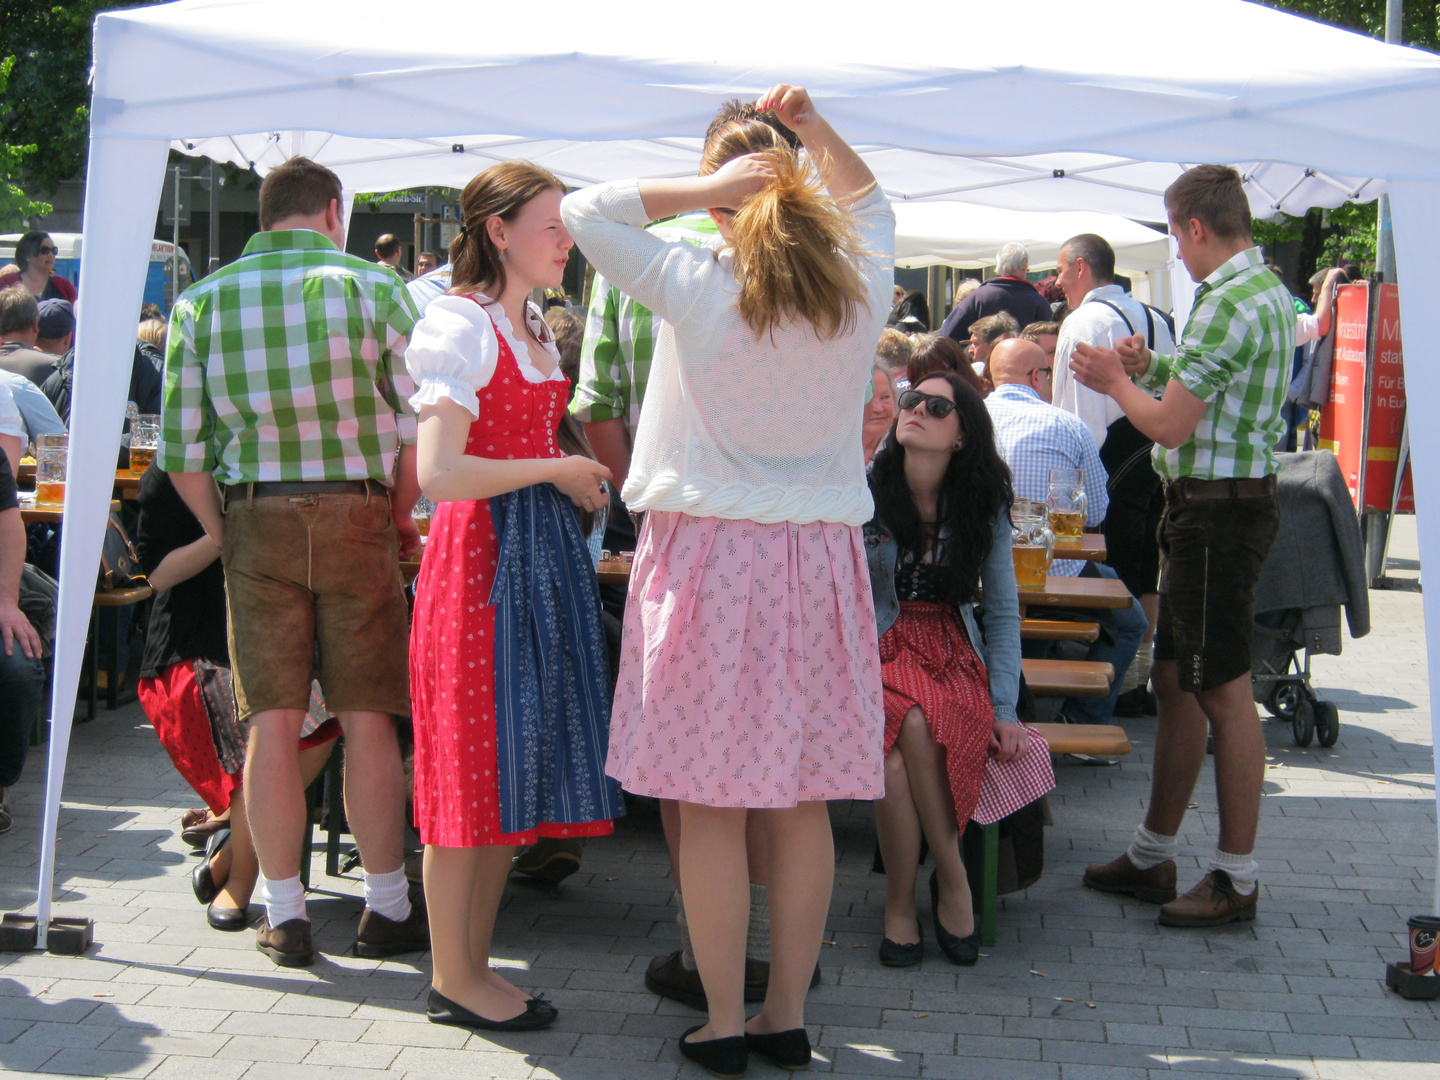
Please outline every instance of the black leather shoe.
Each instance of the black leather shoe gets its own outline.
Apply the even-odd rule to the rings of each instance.
[[[882,939],[878,955],[881,964],[888,967],[901,968],[913,967],[919,964],[923,958],[924,948],[922,931],[920,941],[908,944],[900,944],[887,937]]]
[[[808,1068],[811,1060],[811,1045],[804,1027],[781,1032],[762,1034],[746,1033],[745,1038],[748,1051],[757,1054],[783,1070],[797,1071]]]
[[[721,1080],[733,1080],[744,1075],[748,1064],[747,1042],[749,1037],[744,1035],[694,1042],[687,1041],[687,1037],[706,1025],[695,1025],[683,1033],[679,1045],[682,1055],[692,1060]]]
[[[934,925],[937,940],[943,952],[952,963],[963,966],[972,966],[977,963],[979,957],[980,935],[978,924],[972,934],[962,938],[947,931],[940,922],[938,911],[938,872],[933,871],[929,881]]]
[[[219,931],[236,932],[245,929],[248,924],[247,909],[222,907],[211,904],[207,908],[207,921],[210,927]]]
[[[432,988],[429,993],[427,1004],[427,1017],[432,1023],[496,1031],[524,1031],[540,1029],[554,1022],[558,1014],[554,1006],[541,999],[531,998],[526,1002],[526,1011],[514,1017],[504,1020],[490,1020],[445,997]]]
[[[201,863],[192,870],[192,889],[199,903],[208,905],[219,892],[220,887],[214,880],[210,868],[210,860],[230,839],[231,831],[227,828],[211,834],[205,845],[204,853]]]

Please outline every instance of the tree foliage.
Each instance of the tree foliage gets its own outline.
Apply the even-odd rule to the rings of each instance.
[[[49,213],[52,208],[49,204],[29,199],[19,182],[27,160],[37,151],[35,145],[21,145],[0,141],[0,231],[18,231],[26,229],[29,216]],[[2,122],[10,107],[7,88],[14,65],[13,57],[0,58],[0,120]]]
[[[1258,0],[1264,5],[1377,37],[1384,38],[1386,0]],[[1433,0],[1405,0],[1403,16],[1402,39],[1405,44],[1440,52],[1440,4]]]

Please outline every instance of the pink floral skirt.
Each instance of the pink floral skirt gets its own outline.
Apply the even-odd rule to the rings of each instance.
[[[861,529],[836,523],[771,524],[653,511],[646,514],[631,574],[619,675],[611,721],[607,772],[632,793],[722,807],[788,808],[801,802],[849,798],[872,800],[883,796],[884,722],[877,630]]]

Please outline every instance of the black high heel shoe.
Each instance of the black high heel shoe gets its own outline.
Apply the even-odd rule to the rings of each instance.
[[[929,883],[929,887],[932,904],[932,913],[937,940],[943,952],[952,963],[963,966],[974,966],[979,959],[980,935],[978,921],[975,929],[970,935],[963,937],[950,933],[941,924],[938,909],[938,871],[932,871]]]
[[[923,939],[923,929],[917,921],[917,930],[920,940],[914,943],[904,944],[898,943],[884,936],[879,949],[878,957],[881,964],[888,967],[903,968],[916,966],[922,961],[924,952]]]
[[[556,1019],[558,1012],[549,1002],[533,997],[526,1002],[526,1011],[514,1017],[504,1020],[492,1020],[475,1013],[442,995],[432,987],[429,993],[427,1004],[427,1018],[433,1023],[482,1030],[505,1031],[527,1031],[546,1027]]]
[[[811,1060],[811,1045],[804,1027],[785,1031],[766,1034],[745,1033],[745,1041],[748,1050],[759,1055],[781,1069],[796,1071],[807,1069]],[[910,946],[899,946],[906,949]]]
[[[693,1042],[688,1041],[687,1037],[705,1026],[701,1024],[686,1030],[679,1041],[680,1052],[721,1080],[735,1080],[745,1074],[748,1064],[747,1046],[750,1036],[743,1035]]]

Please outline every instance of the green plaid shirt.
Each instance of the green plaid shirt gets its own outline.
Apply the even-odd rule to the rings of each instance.
[[[415,442],[416,420],[407,400],[415,391],[402,359],[418,314],[402,282],[391,269],[341,252],[327,237],[308,229],[259,232],[250,239],[241,258],[185,290],[172,311],[167,349],[159,466],[170,472],[212,472],[222,484],[264,481],[392,480],[397,448]]]
[[[1173,378],[1208,405],[1191,438],[1173,451],[1156,444],[1153,457],[1156,471],[1167,481],[1191,476],[1202,480],[1263,477],[1279,470],[1274,453],[1286,429],[1282,414],[1296,335],[1295,309],[1290,292],[1264,264],[1259,247],[1251,247],[1229,259],[1201,282],[1176,356],[1155,355],[1142,381],[1152,389],[1161,389]]]
[[[576,388],[570,407],[571,414],[584,423],[623,418],[632,435],[637,425],[655,347],[657,323],[653,313],[612,286],[599,273],[594,278]],[[667,241],[683,240],[702,247],[714,247],[719,241],[718,230],[707,212],[696,212],[653,225],[647,231]]]

